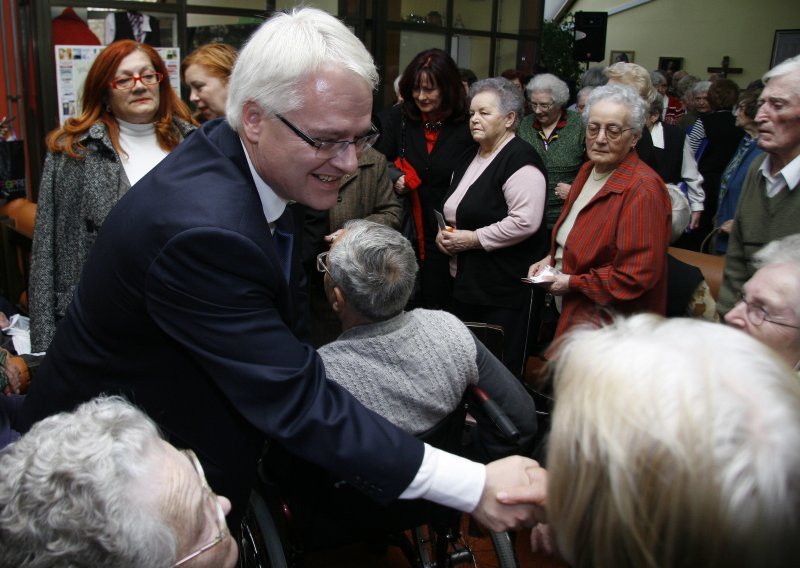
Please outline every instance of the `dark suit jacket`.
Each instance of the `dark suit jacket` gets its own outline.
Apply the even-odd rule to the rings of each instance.
[[[25,430],[37,420],[105,392],[122,394],[148,412],[175,446],[195,449],[215,491],[232,499],[235,517],[241,513],[252,483],[265,437],[273,438],[304,459],[325,466],[380,502],[390,502],[409,484],[422,462],[423,444],[364,408],[348,393],[325,378],[323,365],[313,348],[297,339],[304,325],[298,224],[294,242],[293,275],[288,285],[239,138],[222,120],[208,123],[177,148],[121,199],[108,217],[87,262],[78,289],[25,402],[22,419]]]
[[[664,136],[664,149],[652,147],[655,157],[656,166],[655,170],[661,177],[665,183],[679,184],[682,180],[683,149],[685,140],[685,132],[681,129],[675,126],[668,124],[662,124]]]

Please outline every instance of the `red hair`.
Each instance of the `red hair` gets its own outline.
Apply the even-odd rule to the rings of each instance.
[[[195,123],[186,104],[177,97],[170,84],[169,77],[165,64],[155,49],[148,45],[138,43],[132,40],[121,40],[111,44],[102,50],[91,66],[83,87],[81,116],[67,120],[63,126],[52,131],[46,138],[47,148],[53,152],[62,152],[74,158],[82,158],[80,151],[85,150],[79,139],[95,122],[100,121],[105,124],[114,148],[119,153],[123,153],[119,143],[119,125],[108,107],[108,98],[111,87],[110,83],[115,77],[117,70],[123,59],[138,50],[148,56],[155,70],[163,75],[163,79],[159,85],[159,105],[155,118],[156,136],[160,147],[166,151],[171,151],[181,140],[181,136],[173,124],[173,117],[178,117],[190,123]]]

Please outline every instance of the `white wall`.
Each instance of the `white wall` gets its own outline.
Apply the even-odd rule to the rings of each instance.
[[[608,57],[611,50],[635,50],[635,62],[649,69],[657,68],[659,57],[683,57],[683,69],[701,78],[707,78],[707,68],[720,65],[724,55],[730,56],[730,67],[742,67],[744,73],[728,75],[742,87],[762,75],[769,67],[775,30],[800,29],[800,0],[653,0],[647,3],[608,17],[605,64],[609,63]],[[607,11],[628,3],[624,0],[578,0],[570,11]]]

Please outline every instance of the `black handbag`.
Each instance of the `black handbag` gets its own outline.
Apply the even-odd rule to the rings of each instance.
[[[17,198],[23,198],[27,196],[27,186],[25,172],[25,153],[24,142],[21,140],[9,140],[0,142],[0,206]]]

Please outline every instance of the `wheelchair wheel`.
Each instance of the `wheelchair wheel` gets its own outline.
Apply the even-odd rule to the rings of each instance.
[[[482,528],[468,515],[463,515],[460,527],[464,546],[470,550],[475,559],[475,566],[482,568],[515,568],[519,567],[514,549],[514,545],[509,532],[495,532]]]
[[[251,494],[248,508],[241,523],[241,533],[239,541],[239,567],[244,568],[288,568],[286,557],[278,530],[262,496],[254,490]]]
[[[414,568],[454,568],[460,566],[482,568],[519,568],[510,534],[506,532],[496,533],[482,530],[480,535],[475,534],[477,526],[470,527],[471,519],[467,514],[462,516],[460,530],[431,525],[416,527],[413,531],[413,535],[417,557]]]

